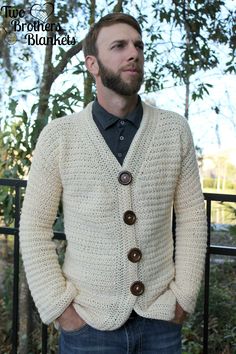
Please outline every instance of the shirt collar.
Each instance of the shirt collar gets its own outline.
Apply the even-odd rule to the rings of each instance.
[[[93,116],[95,116],[103,128],[104,130],[108,128],[117,122],[120,118],[106,111],[99,103],[97,99],[93,102],[92,110]],[[139,128],[142,118],[143,113],[143,109],[140,96],[138,96],[138,101],[136,106],[134,110],[126,115],[126,116],[122,117],[122,120],[128,120],[138,128]]]

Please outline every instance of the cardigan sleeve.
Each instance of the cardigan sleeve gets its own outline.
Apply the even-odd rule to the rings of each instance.
[[[52,239],[53,233],[52,227],[55,220],[62,190],[59,168],[59,162],[60,146],[58,125],[54,121],[43,129],[35,149],[24,200],[20,224],[20,242],[23,261],[30,290],[43,322],[48,324],[60,316],[69,305],[77,294],[77,290],[72,283],[65,279],[58,261],[55,244]]]
[[[203,272],[206,249],[206,240],[207,236],[206,225],[206,218],[203,195],[201,188],[198,168],[193,141],[190,129],[186,119],[183,119],[183,123],[181,135],[181,144],[182,148],[181,155],[181,165],[180,172],[175,192],[174,205],[176,217],[176,238],[175,261],[175,278],[170,287],[175,295],[178,302],[187,313],[192,313],[194,310],[201,282]]]

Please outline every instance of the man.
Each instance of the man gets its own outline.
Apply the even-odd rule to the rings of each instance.
[[[203,271],[206,242],[205,213],[192,137],[186,120],[177,114],[151,107],[140,100],[138,93],[143,80],[143,70],[144,60],[141,30],[136,20],[128,15],[117,13],[105,16],[91,28],[84,41],[85,64],[89,72],[95,79],[98,98],[81,112],[52,121],[42,132],[35,151],[26,193],[21,220],[21,243],[23,259],[30,288],[43,322],[47,324],[55,320],[60,329],[60,354],[94,353],[121,354],[125,353],[162,354],[181,354],[181,325],[187,314],[193,312]],[[52,228],[61,196],[63,204],[67,247],[62,271],[59,265],[52,237]],[[172,214],[173,204],[176,212],[176,234],[175,263],[173,261]]]

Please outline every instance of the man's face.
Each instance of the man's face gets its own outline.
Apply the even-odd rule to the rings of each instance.
[[[137,93],[139,90],[143,81],[143,67],[144,63],[143,48],[143,44],[142,39],[138,32],[132,27],[126,24],[121,23],[119,24],[115,24],[111,26],[102,28],[98,36],[96,44],[98,51],[97,61],[99,66],[99,75],[102,85],[121,95],[130,96]]]

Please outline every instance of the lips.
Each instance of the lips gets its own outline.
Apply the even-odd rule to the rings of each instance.
[[[127,68],[122,71],[126,72],[132,74],[133,75],[138,74],[142,73],[140,72],[142,71],[136,68]]]
[[[126,67],[128,68],[124,68],[123,71],[126,71],[135,73],[139,73],[142,71],[137,67]]]
[[[138,73],[138,71],[134,69],[129,69],[124,71],[128,72],[137,73]]]

